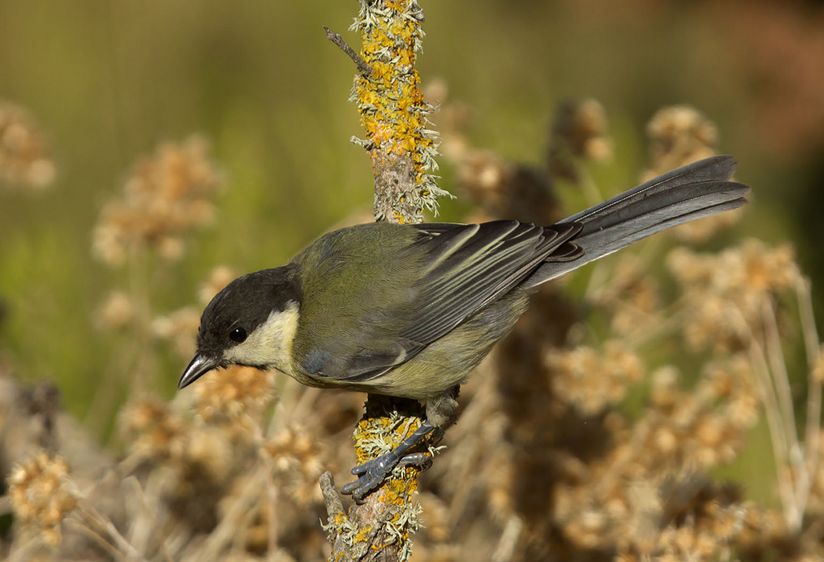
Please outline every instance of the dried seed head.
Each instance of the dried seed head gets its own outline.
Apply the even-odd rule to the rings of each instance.
[[[569,350],[553,350],[546,354],[545,362],[551,371],[553,386],[560,396],[577,406],[583,412],[591,415],[599,412],[609,405],[619,402],[625,395],[629,384],[642,379],[643,369],[640,358],[618,341],[607,341],[600,351],[586,346],[582,346]]]
[[[598,161],[608,160],[612,155],[612,145],[607,136],[607,122],[606,113],[600,102],[592,98],[581,100],[565,100],[558,105],[552,125],[548,155],[547,159],[550,172],[553,176],[563,178],[574,183],[579,183],[580,179],[575,162],[571,159],[578,159]]]
[[[650,436],[647,441],[645,462],[656,463],[661,466],[694,466],[707,468],[732,460],[743,445],[746,434],[757,422],[758,400],[754,390],[755,386],[748,358],[740,353],[707,364],[693,390],[679,387],[677,371],[670,367],[660,368],[653,376],[650,408],[646,415]]]
[[[125,183],[122,198],[111,201],[102,209],[93,234],[93,251],[96,256],[110,266],[122,265],[132,252],[150,249],[162,258],[169,260],[178,260],[184,253],[184,236],[193,229],[209,223],[213,219],[214,209],[211,198],[220,186],[220,175],[209,159],[208,145],[202,138],[192,137],[179,144],[163,144],[152,156],[141,160]]]
[[[589,298],[595,303],[604,307],[612,313],[611,320],[612,331],[617,334],[626,334],[636,330],[647,329],[650,325],[660,321],[660,317],[657,313],[660,307],[660,298],[657,280],[646,272],[639,257],[633,254],[624,254],[617,263],[610,277],[610,282],[592,293]]]
[[[212,423],[227,423],[231,426],[236,426],[242,432],[252,421],[257,420],[274,400],[274,378],[273,374],[250,367],[233,366],[210,373],[194,386],[195,406],[198,415],[205,421]]]
[[[320,498],[320,490],[317,484],[318,479],[323,471],[323,460],[319,446],[306,429],[297,424],[280,432],[264,445],[263,452],[271,457],[275,477],[295,502],[304,506]]]
[[[203,471],[203,475],[209,482],[222,482],[239,463],[236,457],[238,452],[235,448],[231,438],[223,428],[210,426],[194,425],[188,432],[182,457],[186,464],[196,466]]]
[[[119,418],[120,429],[128,440],[132,452],[142,459],[149,459],[154,460],[163,459],[167,460],[181,458],[185,448],[185,436],[189,429],[184,421],[173,413],[166,402],[154,399],[144,399],[125,406]]]
[[[505,202],[509,195],[507,188],[512,178],[514,166],[493,152],[485,150],[473,150],[465,155],[458,169],[459,180],[463,188],[467,190],[471,198],[487,208],[500,208]]]
[[[46,542],[55,545],[61,541],[60,523],[77,507],[77,497],[70,484],[68,465],[62,457],[51,455],[41,452],[13,469],[8,479],[9,493],[13,510],[21,525],[41,533]]]
[[[699,350],[710,346],[719,349],[739,349],[748,335],[746,326],[761,326],[763,308],[769,297],[792,287],[801,276],[791,246],[784,245],[769,249],[760,240],[748,239],[735,248],[728,249],[718,254],[698,254],[684,248],[678,248],[672,251],[667,260],[668,267],[683,290],[688,317],[684,323],[684,336],[692,348]]]
[[[654,115],[647,127],[647,133],[650,138],[653,164],[651,169],[644,173],[644,177],[648,179],[666,171],[713,155],[717,137],[717,127],[699,111],[689,106],[680,105],[663,108]]]
[[[130,296],[121,291],[111,291],[96,313],[95,323],[99,329],[108,331],[113,330],[120,330],[126,327],[133,321],[135,314],[135,306],[133,301]]]
[[[151,326],[154,336],[159,339],[171,342],[175,351],[183,358],[190,358],[196,350],[196,339],[200,322],[200,313],[194,307],[185,307],[175,311],[168,315],[155,318]]]
[[[714,155],[717,141],[717,130],[715,124],[693,107],[681,105],[662,108],[654,115],[647,127],[647,132],[651,142],[652,166],[642,174],[642,180],[647,180],[670,170]],[[672,230],[673,235],[684,242],[699,243],[707,240],[717,232],[738,222],[743,213],[743,208],[682,225]]]
[[[20,107],[0,102],[0,184],[14,184],[40,190],[54,182],[56,174],[55,166],[48,153],[48,148],[42,134],[28,113]]]

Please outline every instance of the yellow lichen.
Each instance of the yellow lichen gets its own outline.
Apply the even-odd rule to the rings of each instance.
[[[376,168],[386,164],[385,158],[410,158],[416,190],[409,195],[413,204],[412,219],[419,223],[424,210],[436,211],[437,198],[448,194],[436,185],[433,173],[437,168],[435,157],[437,153],[436,133],[426,127],[432,108],[424,99],[420,86],[420,77],[414,65],[420,48],[422,12],[416,0],[377,0],[368,2],[362,0],[360,13],[352,27],[361,33],[362,44],[360,55],[371,71],[368,75],[360,74],[356,78],[352,97],[358,107],[366,137],[356,141],[369,150]],[[407,217],[396,211],[389,216],[377,217],[395,222],[406,222]]]

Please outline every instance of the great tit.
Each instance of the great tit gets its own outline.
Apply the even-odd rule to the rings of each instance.
[[[197,353],[180,378],[181,389],[213,369],[238,364],[286,374],[309,386],[338,388],[420,400],[426,407],[426,420],[417,432],[389,454],[352,470],[360,478],[342,488],[359,500],[375,488],[398,463],[422,461],[422,453],[409,454],[428,434],[445,426],[455,418],[457,388],[525,311],[531,289],[666,228],[742,206],[750,188],[731,180],[736,161],[730,156],[716,156],[679,168],[548,227],[506,220],[475,224],[409,224],[375,223],[359,225],[324,234],[282,267],[254,272],[236,279],[216,295],[203,311],[197,341]]]

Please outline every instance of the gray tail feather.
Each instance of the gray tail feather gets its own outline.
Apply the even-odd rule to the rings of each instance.
[[[750,190],[747,186],[730,180],[736,164],[732,156],[716,156],[676,169],[582,212],[562,220],[559,224],[576,223],[582,225],[580,232],[569,241],[581,249],[574,259],[552,261],[552,256],[520,286],[524,288],[533,287],[560,276],[657,232],[694,220],[736,208],[746,203],[745,197]]]

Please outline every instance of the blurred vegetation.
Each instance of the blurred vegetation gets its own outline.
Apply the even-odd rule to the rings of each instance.
[[[322,24],[342,29],[351,21],[352,7],[345,3],[300,2],[277,5],[199,1],[129,3],[120,1],[40,2],[0,0],[0,98],[23,105],[36,115],[53,149],[59,175],[49,193],[4,192],[0,207],[0,292],[10,308],[3,338],[24,376],[56,378],[71,409],[80,414],[109,351],[92,329],[89,312],[112,281],[108,272],[90,258],[89,233],[99,209],[119,186],[137,156],[151,151],[159,141],[181,139],[196,131],[210,139],[227,182],[216,224],[200,236],[183,264],[174,270],[175,287],[163,293],[160,308],[182,305],[213,264],[225,262],[240,272],[283,262],[315,235],[371,201],[371,179],[366,156],[346,139],[358,133],[357,116],[347,101],[353,68],[323,37]],[[783,66],[808,66],[812,72],[796,76],[796,81],[824,82],[809,65],[819,59],[822,15],[811,5],[681,3],[648,0],[608,6],[593,2],[455,1],[427,5],[427,40],[420,66],[423,77],[445,77],[453,97],[467,103],[475,116],[472,140],[518,160],[540,160],[546,143],[546,128],[554,105],[565,96],[596,96],[608,110],[616,153],[614,162],[593,170],[600,184],[616,189],[634,184],[647,155],[642,127],[659,106],[686,101],[703,110],[722,130],[721,148],[739,157],[742,180],[755,184],[756,205],[750,215],[751,230],[766,239],[796,239],[805,269],[824,274],[824,265],[812,245],[823,233],[811,210],[819,197],[824,126],[808,106],[824,106],[822,89],[780,78]],[[774,61],[754,60],[749,29],[767,24],[771,37],[788,56]],[[446,207],[443,219],[456,219],[465,201]],[[782,111],[809,116],[801,120],[773,115]],[[445,167],[443,185],[450,187],[451,170]],[[170,392],[175,378],[170,374],[164,386]]]
[[[38,168],[42,182],[0,177],[0,356],[21,379],[55,381],[66,407],[99,437],[107,436],[117,408],[132,385],[116,374],[124,336],[107,337],[94,323],[109,290],[130,286],[132,270],[107,267],[92,255],[92,233],[105,204],[120,197],[140,158],[153,155],[163,142],[181,143],[195,134],[209,142],[207,159],[219,175],[214,222],[188,238],[181,259],[143,271],[152,313],[167,316],[197,302],[196,294],[217,264],[242,272],[283,263],[307,242],[334,225],[368,216],[373,189],[368,157],[347,139],[360,133],[356,110],[347,101],[354,71],[350,61],[324,39],[323,24],[343,33],[357,4],[311,0],[288,3],[193,1],[54,0],[50,1],[0,0],[0,101],[22,108],[55,173]],[[737,155],[740,180],[753,186],[752,202],[737,230],[771,243],[792,240],[801,269],[811,277],[819,319],[824,317],[824,255],[818,249],[824,226],[818,215],[824,201],[820,185],[824,178],[824,9],[816,2],[686,2],[655,0],[606,3],[589,0],[454,0],[424,3],[427,36],[419,67],[425,83],[443,79],[451,100],[464,106],[467,143],[492,150],[503,160],[544,166],[555,108],[566,98],[598,98],[608,116],[612,158],[585,164],[584,170],[605,196],[635,184],[652,164],[646,126],[661,107],[684,103],[699,108],[718,129],[717,151]],[[718,472],[750,485],[749,496],[777,504],[771,485],[769,439],[763,423],[754,430],[737,463]],[[441,220],[458,220],[484,213],[454,158],[443,158],[441,185],[459,197],[442,203]],[[185,359],[170,346],[152,346],[151,370],[142,389],[170,397]],[[558,193],[570,211],[590,203],[587,194],[568,185]],[[103,417],[87,417],[100,388],[111,388]],[[587,271],[569,283],[569,293],[581,298],[592,282]],[[802,416],[804,372],[790,380]],[[636,410],[647,390],[631,394],[622,408]],[[595,317],[592,331],[607,335],[607,319]],[[720,249],[726,235],[707,243],[707,248]],[[651,361],[673,349],[650,350]],[[685,362],[702,365],[702,358],[686,355]]]

